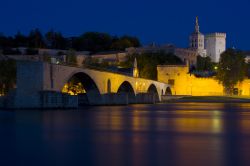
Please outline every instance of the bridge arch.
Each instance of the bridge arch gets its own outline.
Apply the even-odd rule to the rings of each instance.
[[[87,104],[96,103],[96,101],[99,101],[101,105],[102,99],[101,94],[99,89],[95,81],[87,74],[83,72],[77,72],[75,73],[74,73],[67,78],[64,83],[64,86],[61,90],[65,88],[65,85],[67,85],[66,88],[69,88],[69,86],[77,86],[81,85],[84,90],[85,95],[82,93],[75,93],[75,95],[76,95],[80,94],[79,99],[80,100],[84,100],[84,103],[82,104]],[[71,85],[68,84],[70,83]]]
[[[165,95],[172,95],[172,92],[170,87],[167,87],[165,93]]]
[[[159,96],[156,86],[153,84],[151,84],[148,89],[147,92],[148,93],[156,95],[155,96],[155,98],[156,102],[157,102],[161,101],[159,100]]]
[[[119,87],[117,91],[117,93],[131,93],[135,94],[135,92],[132,85],[130,85],[132,84],[127,81],[124,81]]]
[[[132,85],[128,81],[124,81],[119,87],[117,91],[117,93],[126,93],[128,97],[128,103],[135,103],[136,101],[136,97],[135,92]]]

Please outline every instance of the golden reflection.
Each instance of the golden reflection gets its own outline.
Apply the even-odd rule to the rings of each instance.
[[[122,130],[123,128],[123,124],[124,126],[123,122],[122,115],[116,115],[118,114],[114,115],[111,115],[110,118],[110,129],[113,130]]]
[[[124,130],[124,126],[126,126],[126,124],[124,118],[123,113],[122,111],[118,111],[117,112],[116,107],[112,107],[111,106],[110,111],[99,113],[98,116],[95,117],[95,121],[97,129],[102,130],[108,130],[117,131]]]
[[[250,130],[250,119],[246,117],[250,117],[250,112],[243,112],[239,115],[241,116],[240,123],[240,132],[244,134],[248,134]]]
[[[219,111],[212,111],[208,113],[209,112],[195,111],[189,111],[185,112],[185,117],[180,117],[173,119],[170,120],[171,122],[172,120],[176,130],[180,132],[199,133],[209,133],[207,132],[214,133],[218,133],[222,132],[223,128],[221,117],[221,112]]]
[[[132,130],[135,131],[143,131],[148,130],[149,126],[149,119],[150,121],[149,117],[150,118],[147,114],[146,116],[144,115],[143,114],[143,110],[135,110],[137,111],[133,111],[132,118]]]

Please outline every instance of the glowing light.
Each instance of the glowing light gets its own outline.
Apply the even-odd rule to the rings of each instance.
[[[62,88],[62,93],[66,93],[72,95],[76,95],[84,93],[86,93],[86,92],[82,84],[83,83],[78,82],[80,83],[74,84],[68,83],[64,85],[63,90]]]

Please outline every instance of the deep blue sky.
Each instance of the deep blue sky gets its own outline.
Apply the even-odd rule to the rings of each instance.
[[[229,0],[211,0],[207,1],[197,0],[141,0],[54,0],[2,0],[0,4],[0,31],[6,35],[14,35],[18,30],[27,35],[32,28],[38,28],[43,32],[53,29],[61,32],[67,36],[79,35],[87,31],[107,32],[113,35],[124,35],[122,34],[134,35],[140,38],[143,44],[148,44],[153,42],[161,44],[166,43],[172,43],[181,47],[188,47],[188,36],[194,29],[195,16],[198,15],[200,20],[200,29],[202,33],[217,32],[227,32],[227,47],[234,46],[239,49],[250,50],[250,11],[250,0],[239,0],[235,1]]]

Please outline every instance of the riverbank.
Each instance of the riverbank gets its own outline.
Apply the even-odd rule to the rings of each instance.
[[[183,97],[170,99],[166,101],[164,101],[164,103],[168,103],[183,102],[196,102],[219,103],[250,103],[250,96],[185,96]]]

